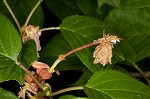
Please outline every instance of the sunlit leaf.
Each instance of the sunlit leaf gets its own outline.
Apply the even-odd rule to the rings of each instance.
[[[93,99],[131,99],[132,96],[132,99],[149,99],[150,97],[150,88],[142,83],[140,81],[136,80],[128,75],[121,73],[117,71],[109,70],[103,70],[105,71],[100,71],[96,73],[91,77],[89,81],[86,85],[85,91],[89,97],[90,98],[96,97]],[[97,97],[98,96],[100,97]]]
[[[21,40],[19,35],[16,29],[15,28],[8,19],[7,19],[2,15],[0,15],[0,20],[1,18],[0,23],[0,82],[11,80],[17,80],[21,85],[23,79],[22,77],[21,68],[16,65],[15,62],[16,61],[21,49]]]
[[[102,32],[105,28],[107,32],[108,31],[112,31],[106,27],[100,20],[93,18],[85,16],[72,16],[63,20],[62,25],[61,23],[60,27],[62,34],[69,43],[72,48],[73,49],[77,48],[86,44],[91,43],[95,40],[101,37],[102,37]],[[94,47],[90,47],[76,52],[77,55],[84,64],[93,72],[97,71],[102,68],[107,68],[105,67],[104,67],[100,64],[95,65],[93,62],[94,58],[93,57],[93,53],[95,48]],[[116,51],[116,55],[122,55],[117,53]],[[123,56],[118,56],[121,57]]]
[[[69,43],[71,45],[72,49],[82,46],[82,45],[90,43],[94,41],[93,37],[97,36],[97,35],[101,36],[100,33],[101,35],[100,31],[101,31],[105,28],[101,21],[97,20],[94,18],[82,16],[71,16],[73,17],[69,17],[64,20],[60,26],[60,27],[62,34]],[[94,57],[93,59],[93,54],[94,48],[92,47],[88,48],[87,48],[80,51],[76,52],[77,55],[84,64],[93,72],[97,71],[101,68],[102,64],[101,66],[99,65],[94,65],[93,63]]]
[[[13,60],[17,60],[17,58],[20,52],[22,44],[21,46],[21,40],[17,30],[15,28],[8,19],[7,19],[2,15],[0,15],[0,20],[1,18],[0,23],[0,55],[2,55]]]
[[[19,82],[21,84],[23,84],[23,78],[24,80],[23,76],[24,74],[20,67],[16,65],[14,61],[9,58],[8,58],[4,56],[0,55],[0,82],[11,80],[15,80]]]

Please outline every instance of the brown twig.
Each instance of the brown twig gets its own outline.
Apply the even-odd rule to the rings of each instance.
[[[134,68],[138,71],[139,71],[139,72],[146,80],[149,86],[150,86],[150,80],[145,74],[138,66],[136,63],[132,63]]]
[[[129,72],[129,74],[133,77],[139,78],[144,77],[140,74],[142,73],[136,72]],[[146,77],[150,78],[150,71],[146,71],[148,72],[143,72]]]
[[[49,72],[52,73],[54,69],[58,64],[60,62],[64,60],[65,60],[66,57],[78,51],[89,47],[95,45],[99,43],[92,42],[92,43],[87,44],[79,47],[70,51],[67,53],[63,55],[62,54],[58,56],[58,58],[51,67],[51,68],[48,69]]]

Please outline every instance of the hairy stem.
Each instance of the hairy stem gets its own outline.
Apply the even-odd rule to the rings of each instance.
[[[20,69],[21,68],[34,80],[43,91],[43,87],[37,79],[24,67],[20,62],[16,61],[16,63],[19,67],[20,65]]]
[[[48,69],[49,72],[52,73],[54,69],[58,64],[60,62],[64,60],[65,60],[66,57],[78,51],[86,48],[97,44],[97,43],[92,42],[92,43],[87,44],[79,47],[70,51],[67,53],[63,55],[59,55],[58,59],[55,61],[51,67],[51,68]]]
[[[137,64],[133,63],[132,63],[134,68],[138,71],[139,71],[139,72],[146,80],[149,86],[150,86],[150,80],[145,74],[138,66]]]
[[[24,26],[25,27],[28,25],[29,21],[31,18],[31,17],[37,8],[41,3],[43,0],[39,0],[32,10],[31,11],[27,18],[25,23]]]
[[[21,32],[22,29],[21,28],[20,24],[18,20],[11,9],[6,0],[3,0],[4,3],[10,13],[14,20],[20,32]]]
[[[75,87],[71,87],[63,89],[60,90],[49,94],[51,95],[49,96],[54,96],[68,91],[79,90],[83,90],[85,88],[82,86],[77,86]]]
[[[50,27],[48,28],[44,28],[39,30],[38,32],[40,32],[50,30],[60,30],[60,28],[58,27]]]

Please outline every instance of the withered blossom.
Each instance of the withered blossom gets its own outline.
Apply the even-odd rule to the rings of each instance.
[[[32,74],[39,82],[40,83],[44,86],[48,85],[49,84],[45,83],[45,80],[50,79],[52,76],[52,74],[47,71],[49,70],[46,70],[50,67],[46,64],[41,62],[35,61],[31,64],[32,67],[36,69],[36,71],[29,71],[31,75]],[[36,95],[39,91],[39,87],[37,83],[27,74],[25,76],[25,80],[24,85],[21,89],[19,93],[19,97],[23,98],[24,99],[25,99],[25,96],[27,93],[28,97],[33,97],[32,94]]]
[[[95,49],[94,54],[93,52],[93,56],[95,59],[93,63],[95,64],[100,63],[104,66],[109,63],[111,64],[111,59],[113,55],[112,56],[112,52],[113,44],[116,44],[117,41],[120,42],[120,38],[116,37],[118,36],[113,36],[108,34],[106,35],[104,31],[103,33],[103,37],[94,41],[93,43],[98,44],[99,44]]]
[[[38,32],[39,28],[39,26],[36,26],[30,25],[26,27],[24,27],[22,28],[23,32],[22,37],[22,42],[25,43],[29,40],[32,39],[36,42],[37,51],[40,51],[41,49],[39,37],[41,36],[41,32]]]
[[[26,96],[27,93],[29,96],[33,96],[29,93],[32,93],[36,95],[37,94],[36,91],[32,90],[31,85],[29,83],[25,82],[24,85],[26,86],[23,86],[18,94],[19,95],[18,98],[26,99],[25,95]]]
[[[52,75],[52,74],[49,73],[47,69],[50,67],[46,64],[41,62],[35,61],[31,64],[32,67],[36,69],[36,73],[39,77],[42,81],[43,80],[50,79]]]

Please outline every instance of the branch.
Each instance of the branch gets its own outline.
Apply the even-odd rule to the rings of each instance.
[[[67,53],[63,55],[62,54],[58,56],[58,59],[52,64],[54,65],[50,66],[52,67],[47,70],[51,73],[52,73],[54,69],[58,64],[60,62],[64,60],[65,60],[65,58],[71,54],[72,54],[78,51],[86,48],[97,44],[98,43],[93,42],[88,44],[87,44],[79,47],[70,51]]]

